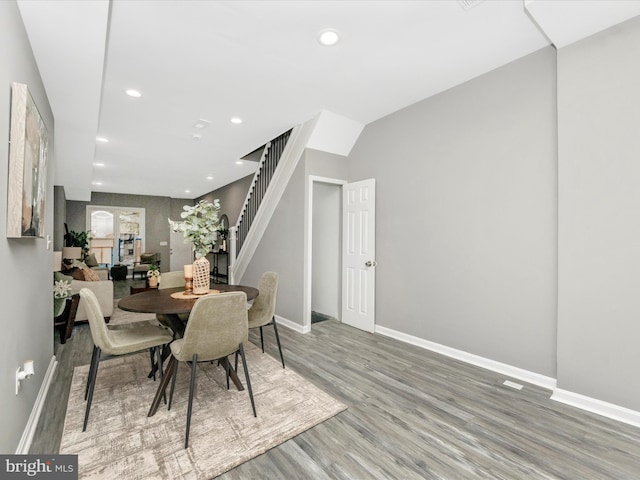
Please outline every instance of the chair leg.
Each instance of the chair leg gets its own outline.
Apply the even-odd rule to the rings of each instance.
[[[159,376],[159,380],[162,381],[163,375],[163,369],[162,354],[160,346],[158,346],[153,348],[154,352],[156,353],[157,359],[157,368]],[[166,393],[163,393],[163,400],[166,405],[167,402],[166,397]]]
[[[178,370],[178,366],[179,362],[173,358],[174,361],[172,369],[173,371],[173,375],[170,393],[168,405],[168,410],[172,409],[171,408],[173,395],[175,387],[176,379]]]
[[[90,368],[85,389],[85,394],[84,399],[86,402],[88,396],[89,386],[91,381],[91,377],[92,367],[94,363],[96,355],[97,355],[98,348],[94,345],[90,364]]]
[[[90,378],[88,396],[82,432],[86,431],[86,427],[87,427],[91,404],[94,391],[95,383],[97,375],[98,367],[100,359],[101,351],[99,347],[95,347],[96,349],[96,353],[92,361],[89,374]]]
[[[285,368],[285,364],[282,350],[280,341],[277,327],[275,317],[273,317],[272,321],[275,333],[276,340],[280,355],[283,368]]]
[[[151,347],[149,350],[150,356],[150,361],[151,371],[153,375],[153,380],[156,381],[156,375],[155,373],[156,369],[154,368],[155,364],[155,358],[154,360],[155,354],[155,347]]]
[[[230,386],[229,378],[230,376],[230,365],[228,357],[227,356],[224,360],[224,363],[226,376],[227,390],[229,390]]]
[[[237,373],[238,367],[238,351],[236,351],[235,354],[235,366],[234,368]]]
[[[250,397],[250,399],[253,411],[254,417],[257,417],[254,399],[252,391],[247,364],[245,355],[242,342],[240,343],[239,348],[240,355],[242,356],[242,360],[244,369],[245,377],[247,383],[247,387]]]
[[[192,365],[191,380],[190,385],[188,406],[187,417],[186,431],[185,440],[185,448],[188,448],[188,444],[190,428],[192,409],[193,395],[194,391],[196,374],[197,362],[197,354],[194,354],[192,360]]]
[[[263,331],[263,327],[261,326],[259,327],[260,331],[260,335],[261,343],[262,353],[264,353],[264,346]]]

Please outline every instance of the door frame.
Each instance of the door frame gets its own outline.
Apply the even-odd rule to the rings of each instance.
[[[346,180],[313,175],[309,175],[307,179],[307,183],[305,195],[305,209],[304,250],[303,254],[304,258],[303,302],[303,320],[302,333],[309,333],[311,330],[311,321],[312,281],[312,255],[313,249],[312,241],[313,237],[312,233],[313,204],[313,194],[314,182],[337,185],[341,187],[349,182]],[[343,295],[340,288],[340,296]]]

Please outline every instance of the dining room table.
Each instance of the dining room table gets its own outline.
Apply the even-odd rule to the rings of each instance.
[[[245,293],[248,301],[255,299],[259,293],[258,289],[250,286],[223,284],[215,284],[208,294],[202,295],[193,295],[182,287],[149,290],[124,297],[118,301],[118,308],[127,311],[137,313],[153,313],[163,315],[166,323],[174,332],[174,338],[182,338],[187,324],[180,318],[180,314],[189,314],[198,299],[206,295],[214,295],[220,293],[241,291]],[[175,357],[171,356],[165,372],[161,379],[159,386],[147,416],[153,416],[157,410],[173,372],[172,363]],[[244,390],[242,383],[227,358],[220,359],[220,363],[229,373],[229,378],[239,390]],[[166,359],[170,354],[167,347],[161,360]],[[154,376],[158,366],[154,366],[148,377]]]

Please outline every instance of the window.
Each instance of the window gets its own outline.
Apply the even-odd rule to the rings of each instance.
[[[140,259],[140,255],[144,250],[144,240],[145,208],[93,206],[87,206],[86,217],[90,233],[90,253],[94,253],[99,263],[120,264],[132,265]]]

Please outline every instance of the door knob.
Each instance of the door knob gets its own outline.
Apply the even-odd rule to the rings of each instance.
[[[367,261],[365,264],[366,267],[375,267],[377,264],[377,262],[375,261]]]

